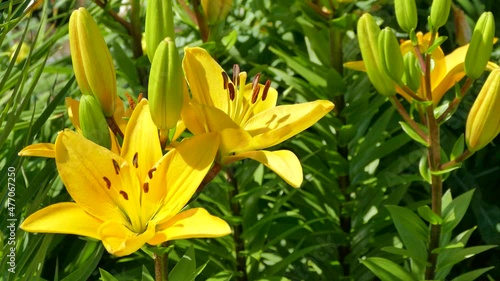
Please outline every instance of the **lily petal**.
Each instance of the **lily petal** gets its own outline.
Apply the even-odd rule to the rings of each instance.
[[[140,181],[141,187],[144,182],[146,176],[148,172],[162,155],[161,147],[158,135],[158,130],[151,117],[147,99],[143,99],[135,108],[129,121],[125,133],[124,142],[122,148],[122,157],[132,166],[137,169],[137,175]]]
[[[233,156],[224,157],[222,165],[224,165],[247,158],[253,159],[263,164],[272,170],[293,187],[299,188],[303,180],[303,174],[301,164],[297,157],[293,152],[286,150],[271,151],[259,150],[257,151],[251,151],[239,153]]]
[[[250,119],[243,127],[248,133],[254,137],[254,149],[265,148],[278,144],[299,133],[311,126],[333,109],[334,105],[330,101],[324,100],[319,100],[311,102],[298,104],[279,106],[269,110],[264,111]]]
[[[64,202],[51,205],[35,212],[25,219],[20,228],[25,231],[43,233],[54,233],[79,235],[89,237],[96,239],[100,239],[100,235],[98,233],[98,229],[103,222],[87,213],[79,206],[75,203],[69,202]]]
[[[108,252],[118,257],[123,256],[129,255],[141,248],[143,245],[155,235],[155,229],[156,225],[153,223],[149,223],[145,232],[138,234],[133,232],[128,228],[122,224],[115,221],[108,221],[103,224],[99,230],[100,235],[103,243]]]
[[[183,68],[194,100],[202,104],[214,106],[226,112],[227,112],[229,96],[227,92],[224,88],[224,80],[222,74],[224,71],[220,65],[213,59],[207,51],[201,48],[196,47],[194,48],[185,48],[185,55],[183,61]]]
[[[77,132],[81,134],[80,124],[79,119],[79,101],[73,99],[68,97],[69,98],[65,98],[65,103],[67,110],[69,119],[75,128]]]
[[[21,150],[18,154],[20,156],[34,156],[38,157],[55,158],[55,145],[51,143],[36,143],[38,144],[33,144],[26,147]]]
[[[157,169],[149,183],[149,187],[156,187],[164,190],[158,190],[151,196],[163,197],[162,192],[166,192],[162,203],[162,207],[155,216],[154,220],[159,224],[166,222],[183,208],[193,195],[210,168],[214,160],[219,144],[219,136],[215,133],[208,133],[206,134],[198,135],[181,142],[175,149],[170,151],[159,161]],[[148,194],[143,195],[148,197]]]
[[[136,195],[130,187],[139,185],[137,177],[134,182],[130,175],[130,166],[118,155],[88,140],[81,135],[69,130],[66,130],[58,134],[55,147],[56,155],[56,164],[61,178],[72,198],[88,213],[104,221],[111,220],[115,220],[119,221],[125,219],[122,210],[131,209],[138,207],[126,203],[129,199],[133,202],[132,198],[127,198]]]
[[[196,238],[204,238],[219,237],[227,235],[231,233],[231,230],[228,224],[223,220],[215,216],[210,215],[205,209],[199,208],[195,208],[180,213],[173,217],[165,223],[158,226],[158,230],[155,235],[148,243],[152,245],[156,245],[166,241],[177,239]]]
[[[259,88],[258,98],[252,109],[252,115],[255,115],[261,112],[275,107],[277,102],[278,92],[273,88],[269,88],[266,94],[266,99],[262,100],[263,93],[264,91],[265,85],[259,84]],[[251,104],[253,91],[252,90],[252,84],[247,84],[244,88],[244,95],[247,101]]]

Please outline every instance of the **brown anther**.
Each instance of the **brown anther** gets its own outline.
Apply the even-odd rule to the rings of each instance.
[[[255,91],[255,89],[257,86],[259,82],[260,77],[260,73],[257,73],[254,77],[252,83],[252,90]]]
[[[111,181],[106,177],[103,177],[103,179],[106,183],[108,189],[110,189],[111,185]]]
[[[252,102],[254,105],[257,100],[259,91],[260,91],[260,86],[258,83],[254,89],[253,88],[252,98]]]
[[[125,94],[125,95],[129,104],[129,107],[133,110],[135,108],[136,104],[133,99],[127,91]]]
[[[112,159],[113,164],[116,174],[118,175],[120,171],[120,166],[116,160]]]
[[[153,176],[153,172],[155,172],[157,170],[156,167],[154,167],[148,171],[148,175],[151,180]]]
[[[125,191],[121,190],[120,191],[119,193],[123,196],[125,200],[128,200],[128,195]]]
[[[231,101],[234,101],[235,97],[235,88],[233,83],[229,83],[228,86],[229,92],[229,96]]]
[[[149,189],[149,184],[147,181],[145,184],[144,182],[143,189],[144,193],[148,193]]]
[[[136,152],[133,157],[133,160],[132,160],[134,167],[138,168],[138,152]]]
[[[238,64],[234,64],[233,67],[233,80],[232,80],[236,85],[234,86],[238,87],[239,85],[239,78],[240,68]]]
[[[227,74],[224,72],[222,72],[223,82],[223,86],[225,91],[227,88],[228,83],[228,79],[229,79]]]
[[[267,97],[268,92],[271,84],[271,81],[269,80],[267,80],[264,87],[262,97],[262,101],[264,101]]]

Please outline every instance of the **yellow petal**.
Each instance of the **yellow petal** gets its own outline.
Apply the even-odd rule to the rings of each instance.
[[[122,132],[126,131],[127,120],[123,117],[130,117],[130,113],[128,109],[126,112],[123,102],[120,98],[116,98],[115,105],[115,109],[113,115],[115,121]]]
[[[244,130],[240,128],[228,128],[220,132],[220,141],[219,152],[222,157],[229,155],[235,152],[241,151],[245,151],[250,150],[253,142],[252,137]]]
[[[262,100],[263,91],[265,86],[261,84],[259,84],[260,89],[258,94],[258,98],[252,108],[251,112],[252,116],[268,109],[274,108],[276,106],[278,94],[274,88],[269,88],[268,90],[266,99]],[[244,95],[246,100],[251,104],[253,91],[252,90],[252,84],[246,84],[244,90]]]
[[[456,49],[451,53],[445,57],[446,70],[445,75],[441,77],[441,80],[432,81],[433,91],[433,100],[435,104],[439,103],[439,102],[446,92],[450,89],[459,81],[465,76],[464,65],[465,56],[469,45],[465,45]]]
[[[353,62],[348,62],[344,63],[344,67],[347,68],[358,71],[366,72],[366,68],[364,62],[362,61],[351,61]]]
[[[310,127],[334,108],[334,104],[329,101],[321,100],[311,102],[298,104],[279,106],[256,115],[249,120],[243,127],[248,133],[254,137],[253,144],[255,149],[266,148],[278,144]]]
[[[27,232],[48,233],[71,234],[84,236],[99,239],[98,229],[103,222],[87,213],[79,206],[75,203],[65,202],[51,205],[35,212],[25,219],[20,228]]]
[[[79,101],[73,99],[69,97],[65,99],[65,103],[67,110],[69,119],[77,131],[77,132],[81,134],[80,124],[79,119]]]
[[[130,167],[120,156],[88,140],[81,135],[73,132],[69,130],[65,130],[58,135],[56,142],[56,163],[59,174],[68,191],[71,196],[80,207],[90,214],[103,221],[112,220],[120,221],[125,219],[124,215],[122,210],[128,211],[138,207],[128,203],[134,202],[134,198],[138,196],[139,190],[135,191],[132,187],[139,186],[138,179],[130,177],[131,174]],[[136,199],[136,202],[138,206],[139,200]]]
[[[183,61],[183,69],[193,97],[193,100],[202,104],[214,106],[227,113],[228,103],[228,91],[224,89],[224,82],[222,74],[224,71],[220,65],[213,59],[207,51],[198,47],[193,48],[185,48],[185,55]]]
[[[119,257],[129,255],[140,249],[143,245],[155,235],[155,229],[156,225],[153,223],[149,223],[147,229],[142,233],[135,233],[122,224],[115,221],[108,221],[103,224],[99,230],[102,241],[107,251],[112,254]]]
[[[158,136],[158,130],[151,117],[147,99],[143,99],[135,108],[129,121],[126,129],[121,154],[124,159],[132,166],[136,169],[137,175],[142,185],[148,172],[153,166],[162,156],[161,146]]]
[[[20,156],[33,156],[51,158],[55,158],[55,145],[51,143],[36,143],[38,144],[33,144],[26,147],[21,150],[18,154]]]
[[[158,197],[164,197],[162,207],[158,212],[154,219],[159,224],[168,220],[182,209],[190,199],[209,170],[214,160],[219,144],[219,139],[217,133],[208,133],[195,136],[184,141],[173,150],[169,152],[159,161],[157,171],[153,173],[153,177],[149,182],[149,189],[152,195]],[[142,196],[149,196],[149,194],[145,194]],[[159,189],[153,191],[152,189]]]
[[[222,164],[224,165],[247,158],[253,159],[260,162],[272,170],[282,178],[289,184],[294,187],[300,187],[303,180],[303,174],[301,165],[296,155],[292,152],[287,150],[269,151],[260,150],[258,151],[251,151],[239,153],[233,156],[225,157]]]
[[[173,217],[165,223],[157,226],[159,230],[156,234],[148,243],[152,245],[156,245],[166,241],[177,239],[198,238],[204,238],[219,237],[227,235],[231,233],[231,230],[228,224],[223,220],[215,216],[210,215],[205,209],[199,208],[195,208],[180,213]]]

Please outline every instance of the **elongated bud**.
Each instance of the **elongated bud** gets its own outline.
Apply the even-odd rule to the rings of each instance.
[[[175,127],[180,117],[182,107],[184,91],[187,91],[187,86],[184,77],[180,58],[175,43],[169,38],[167,38],[159,44],[153,59],[148,89],[149,97],[149,104],[152,118],[156,126],[161,130],[166,130]]]
[[[381,65],[381,60],[379,56],[378,38],[380,31],[380,29],[371,15],[367,13],[361,16],[358,22],[357,28],[358,34],[358,39],[362,56],[367,72],[367,74],[371,82],[377,90],[380,93],[387,96],[394,95],[395,91],[394,83],[390,77],[386,73]],[[398,49],[398,53],[400,53],[399,48]]]
[[[396,18],[399,25],[405,32],[410,33],[412,29],[416,29],[418,17],[416,5],[415,0],[395,0],[394,2],[395,6]]]
[[[491,55],[495,30],[495,24],[493,14],[490,12],[485,12],[480,17],[475,27],[469,47],[466,54],[464,65],[466,75],[473,79],[477,79],[484,71]]]
[[[418,89],[419,89],[421,81],[422,73],[420,66],[420,65],[417,58],[413,52],[409,52],[405,54],[404,59],[405,73],[403,77],[403,83],[416,93]]]
[[[401,53],[400,47],[394,33],[392,31],[389,27],[387,27],[381,31],[378,38],[378,44],[380,60],[382,66],[385,71],[397,84],[401,84],[401,79],[403,76],[405,68],[404,66],[403,57]]]
[[[113,63],[111,55],[97,24],[85,8],[80,8],[73,12],[70,18],[69,28],[70,48],[73,66],[77,82],[81,91],[85,95],[93,95],[98,101],[105,116],[109,117],[112,116],[115,108],[115,99],[117,98],[116,87],[116,77]]]
[[[431,8],[430,16],[429,21],[430,21],[431,29],[435,31],[441,27],[445,25],[448,19],[451,7],[451,0],[433,0]]]
[[[496,68],[491,72],[477,97],[470,111],[467,119],[465,135],[467,145],[470,151],[476,151],[484,147],[496,137],[500,132],[500,114],[497,113],[500,111],[500,68]]]
[[[202,0],[201,2],[204,13],[206,18],[209,25],[214,25],[225,20],[230,10],[234,0]]]
[[[111,140],[108,126],[105,117],[97,100],[93,96],[89,95],[82,95],[80,99],[79,109],[79,113],[80,127],[83,135],[88,139],[99,145],[100,145],[109,149],[111,148]]]
[[[463,10],[457,6],[452,7],[454,23],[455,31],[455,39],[458,45],[462,46],[467,44],[471,41],[472,32],[471,28],[466,18],[465,14]]]
[[[146,48],[148,57],[151,62],[153,61],[153,57],[158,46],[166,37],[170,37],[173,41],[175,37],[172,4],[172,0],[147,0],[147,9],[145,27]]]

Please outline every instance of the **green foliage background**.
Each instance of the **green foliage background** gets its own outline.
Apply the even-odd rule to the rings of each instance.
[[[400,244],[386,205],[406,206],[415,211],[420,206],[429,204],[429,186],[418,175],[418,163],[424,151],[404,133],[398,123],[402,119],[386,99],[376,93],[365,74],[343,69],[342,62],[361,59],[355,33],[356,20],[364,12],[370,12],[398,31],[392,1],[353,1],[328,14],[314,9],[338,1],[274,0],[234,0],[233,8],[213,41],[202,43],[195,25],[177,4],[176,30],[178,47],[203,45],[227,71],[236,63],[251,76],[261,72],[263,79],[270,79],[280,94],[279,105],[329,98],[337,108],[311,128],[277,147],[292,150],[301,160],[304,171],[304,183],[300,189],[294,189],[256,161],[243,161],[230,167],[234,177],[230,183],[222,172],[191,205],[204,207],[229,222],[235,231],[233,235],[216,239],[195,239],[172,242],[169,267],[173,268],[185,254],[195,258],[196,264],[188,263],[180,280],[190,280],[197,274],[197,280],[244,280],[240,267],[243,263],[248,280],[377,280],[359,260],[368,257],[383,257],[402,261],[401,257],[382,251],[382,247]],[[78,4],[73,1],[46,1],[30,17],[23,12],[28,3],[13,0],[0,2],[0,168],[0,197],[2,201],[0,228],[3,239],[0,269],[2,280],[125,280],[148,280],[155,269],[148,253],[141,251],[125,258],[115,258],[104,251],[101,243],[74,236],[54,234],[35,235],[16,230],[16,274],[8,273],[9,234],[8,223],[8,167],[14,167],[16,172],[15,215],[17,227],[27,215],[44,206],[70,199],[59,179],[53,159],[18,157],[17,153],[29,143],[54,142],[57,132],[70,126],[64,103],[64,97],[78,98],[80,94],[74,81],[67,36],[69,15]],[[462,168],[451,173],[444,185],[455,197],[475,188],[471,205],[463,220],[455,230],[456,234],[477,225],[468,245],[499,245],[500,206],[498,194],[500,185],[500,152],[498,139],[466,161]],[[81,0],[99,24],[114,58],[118,76],[118,93],[124,101],[126,92],[135,97],[144,92],[147,79],[138,73],[147,73],[150,64],[145,56],[135,57],[126,30],[112,19],[108,13],[91,2]],[[444,147],[450,150],[456,140],[464,131],[466,117],[476,95],[470,93],[447,125],[442,127]],[[482,11],[491,10],[497,19],[496,37],[500,37],[500,7],[495,0],[457,0],[453,3],[463,9],[472,27]],[[452,269],[451,277],[474,269],[500,264],[499,248],[495,248],[465,261]],[[448,24],[439,31],[449,39],[442,45],[445,55],[457,47],[455,26],[451,15]],[[419,29],[423,31],[431,1],[421,0],[417,2],[419,12]],[[500,280],[500,271],[498,267],[483,275],[481,280]],[[108,1],[106,9],[117,10],[128,7],[117,1]],[[491,61],[499,63],[500,48],[495,46]],[[477,94],[484,80],[484,76],[474,84],[473,92]],[[27,43],[28,51],[22,50],[20,42]],[[234,202],[239,202],[240,210],[234,209]],[[144,8],[139,17],[144,19]]]

